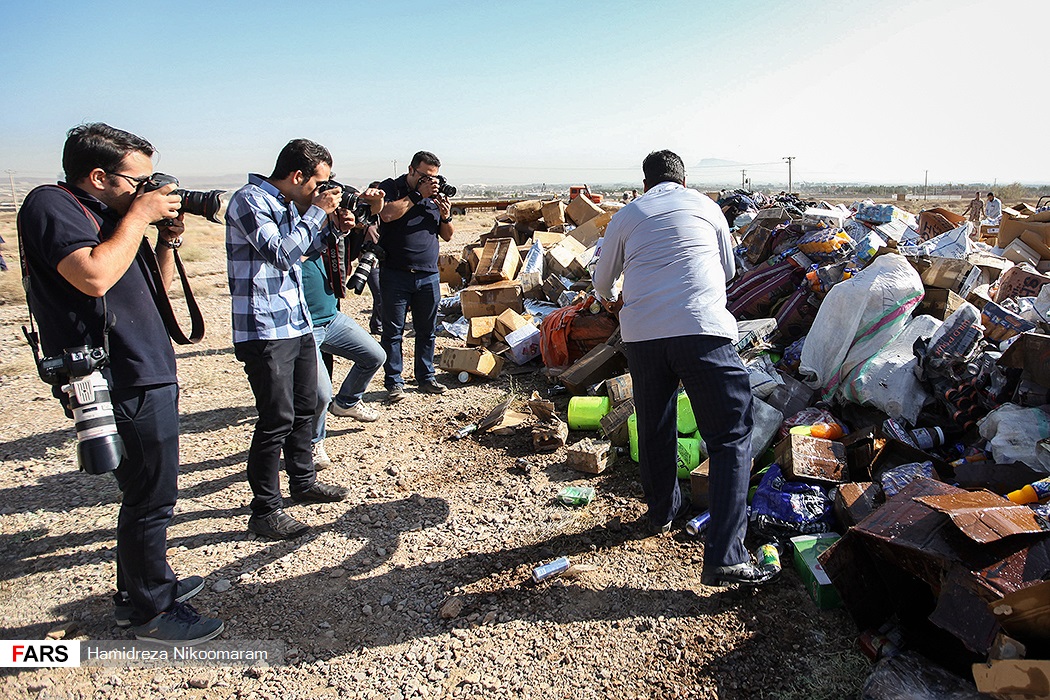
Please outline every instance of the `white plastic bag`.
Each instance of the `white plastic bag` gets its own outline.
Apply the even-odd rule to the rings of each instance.
[[[923,285],[913,267],[899,254],[886,254],[877,258],[857,275],[832,287],[822,303],[804,343],[799,373],[809,386],[821,389],[825,399],[830,399],[849,372],[883,348],[903,329],[913,309],[923,297]]]
[[[1007,403],[990,413],[978,423],[981,436],[988,440],[995,462],[1004,464],[1020,461],[1034,469],[1050,473],[1050,453],[1038,446],[1037,442],[1050,436],[1050,416],[1040,408],[1024,408],[1015,404]]]
[[[904,255],[913,256],[922,256],[964,259],[972,250],[970,237],[973,232],[973,227],[971,223],[965,222],[954,229],[938,235],[926,241],[916,245],[899,246],[899,252]]]
[[[874,406],[893,418],[914,424],[922,407],[932,398],[915,376],[915,368],[918,361],[913,352],[914,341],[920,337],[930,337],[943,323],[932,316],[920,315],[909,320],[901,332],[887,345],[866,361],[856,366],[840,387],[839,396],[844,400],[863,405]]]

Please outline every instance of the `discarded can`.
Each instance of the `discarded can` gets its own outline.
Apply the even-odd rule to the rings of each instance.
[[[476,431],[479,426],[475,423],[464,426],[451,435],[449,439],[454,440],[460,440],[465,438]]]
[[[469,383],[471,379],[471,375],[465,371],[461,371],[458,376],[459,383]]]
[[[686,523],[685,529],[690,536],[697,536],[705,530],[710,520],[710,511],[704,511]]]
[[[759,569],[764,572],[768,571],[775,574],[780,572],[782,568],[780,558],[780,553],[777,544],[773,543],[768,543],[760,546],[755,552],[756,564]]]
[[[580,506],[589,504],[595,496],[595,489],[592,487],[585,487],[569,486],[561,489],[557,495],[557,499],[564,504],[574,506]]]
[[[534,569],[532,574],[533,580],[537,583],[558,575],[566,571],[570,565],[568,557],[561,557],[549,563],[539,566]]]

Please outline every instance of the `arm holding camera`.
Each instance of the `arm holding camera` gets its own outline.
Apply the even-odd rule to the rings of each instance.
[[[454,234],[454,228],[452,223],[451,208],[451,204],[448,196],[441,194],[435,198],[439,210],[440,216],[438,234],[443,241],[450,241]]]
[[[170,185],[158,190],[138,194],[112,234],[98,245],[76,249],[57,263],[56,269],[67,281],[84,294],[95,297],[102,297],[121,278],[132,264],[147,228],[154,221],[175,218],[181,205],[179,196],[170,194],[176,186]],[[168,255],[167,260],[170,271],[174,270],[172,257]],[[99,179],[108,177],[101,169],[96,169]],[[87,179],[95,177],[95,170]]]
[[[380,213],[380,218],[385,224],[402,218],[417,204],[425,199],[434,197],[439,192],[439,183],[432,177],[419,177],[413,190],[406,196],[396,200],[386,202]]]

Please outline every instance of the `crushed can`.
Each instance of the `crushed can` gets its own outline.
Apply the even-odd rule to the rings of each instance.
[[[704,511],[686,523],[685,528],[688,534],[695,537],[701,534],[706,528],[710,520],[710,511]]]
[[[535,583],[539,583],[549,578],[555,577],[565,572],[569,568],[570,564],[568,557],[561,557],[551,562],[537,567],[533,571],[532,577]]]
[[[571,506],[581,506],[589,504],[594,498],[596,493],[594,487],[588,487],[568,486],[561,489],[557,494],[557,498],[561,503]]]
[[[775,575],[781,571],[782,567],[780,559],[780,553],[778,545],[774,543],[766,543],[757,548],[755,552],[756,565],[762,572],[769,572]]]

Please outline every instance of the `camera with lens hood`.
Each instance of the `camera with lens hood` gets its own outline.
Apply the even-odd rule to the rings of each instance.
[[[108,363],[108,355],[102,347],[81,346],[64,350],[62,355],[44,358],[38,361],[38,373],[45,382],[57,387],[69,397],[68,412],[74,417],[77,436],[77,461],[80,469],[90,474],[103,474],[114,471],[126,455],[125,447],[116,427],[108,383],[100,370]]]
[[[438,193],[450,197],[454,197],[457,193],[458,189],[454,186],[449,184],[443,175],[438,174],[433,176],[426,175],[422,176],[421,180],[433,179],[437,181],[438,185]]]
[[[219,217],[225,210],[226,202],[222,195],[226,194],[224,190],[199,191],[180,189],[176,189],[171,193],[178,196],[182,199],[180,211],[205,218],[215,223],[222,223]],[[170,184],[179,185],[178,179],[173,176],[162,173],[154,173],[142,186],[143,193],[159,189]],[[169,220],[163,219],[156,225],[166,225]]]
[[[352,213],[358,226],[374,222],[379,217],[371,212],[371,204],[362,198],[359,191],[354,187],[342,184],[334,180],[330,180],[320,183],[316,188],[321,192],[337,187],[342,189],[339,207]]]

